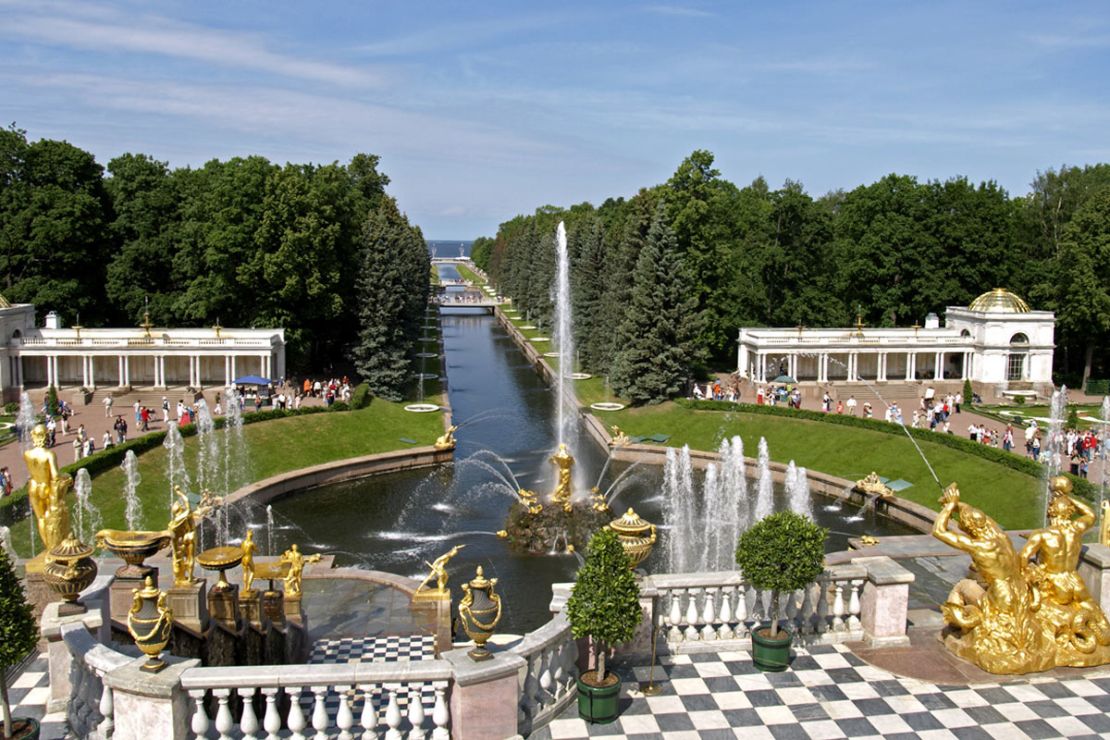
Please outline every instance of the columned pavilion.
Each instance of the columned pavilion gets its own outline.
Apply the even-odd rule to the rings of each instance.
[[[924,327],[896,328],[870,328],[858,323],[856,327],[831,329],[789,328],[742,328],[739,334],[738,375],[761,384],[784,374],[800,382],[909,382],[921,380],[965,380],[992,385],[999,390],[1016,389],[1041,390],[1050,387],[1054,346],[1054,314],[1049,311],[1032,311],[1020,297],[998,288],[979,297],[967,307],[947,306],[944,327],[934,313],[927,316]]]
[[[148,320],[138,328],[106,328],[62,327],[58,315],[50,311],[43,327],[35,327],[35,307],[30,304],[12,305],[0,298],[0,383],[7,398],[26,388],[53,386],[58,388],[81,387],[88,389],[142,387],[156,388],[228,386],[237,377],[256,374],[264,378],[283,378],[285,373],[284,329],[212,328],[165,328],[153,326]]]

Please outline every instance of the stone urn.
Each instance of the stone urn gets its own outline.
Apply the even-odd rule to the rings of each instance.
[[[152,577],[146,576],[143,589],[133,589],[133,603],[127,617],[128,631],[141,651],[147,656],[147,661],[140,668],[143,672],[157,673],[168,665],[160,657],[170,638],[173,621],[173,612],[167,605],[167,594],[154,586]]]
[[[475,648],[468,652],[468,656],[475,661],[490,660],[494,656],[485,646],[495,629],[501,618],[501,596],[495,593],[496,579],[485,579],[482,566],[477,566],[475,578],[462,586],[465,594],[459,606],[459,618],[465,632],[475,643]]]
[[[608,527],[616,532],[619,540],[630,562],[630,568],[634,569],[649,556],[657,539],[656,525],[650,523],[644,520],[630,507],[625,514],[609,523]]]
[[[47,562],[43,570],[44,579],[65,603],[61,610],[63,614],[72,614],[84,611],[77,603],[78,595],[93,582],[98,570],[97,566],[91,555],[95,552],[93,548],[79,541],[74,535],[70,534],[47,553]]]

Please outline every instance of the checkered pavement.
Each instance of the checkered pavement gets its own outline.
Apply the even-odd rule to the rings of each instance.
[[[13,717],[29,717],[39,720],[41,727],[40,737],[44,740],[51,740],[65,737],[66,729],[66,718],[64,712],[46,715],[46,707],[49,697],[49,680],[47,659],[45,653],[38,653],[9,685],[9,698]]]
[[[1072,737],[1091,738],[1110,737],[1110,670],[1095,671],[1082,678],[1032,678],[1018,682],[971,685],[936,685],[915,679],[901,678],[865,663],[842,645],[798,647],[790,670],[780,673],[764,673],[755,668],[748,653],[729,652],[663,656],[654,674],[662,694],[645,698],[637,689],[648,677],[648,666],[617,669],[623,680],[620,718],[609,725],[590,725],[578,719],[576,703],[532,738],[557,740],[598,736],[637,738],[776,738],[781,740],[851,738],[958,738],[962,740]]]

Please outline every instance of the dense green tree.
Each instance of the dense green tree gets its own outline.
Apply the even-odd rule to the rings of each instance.
[[[478,268],[488,272],[490,268],[490,259],[491,259],[495,241],[488,237],[479,237],[472,242],[471,253],[471,259]]]
[[[575,256],[571,278],[575,341],[583,370],[592,373],[607,372],[607,338],[612,324],[607,324],[603,304],[611,276],[608,271],[604,241],[604,233],[601,220],[595,216],[582,222],[569,237]]]
[[[692,376],[694,367],[700,359],[697,338],[701,324],[693,282],[674,235],[667,223],[664,207],[661,203],[636,264],[631,299],[621,332],[628,343],[618,350],[613,364],[612,383],[615,391],[637,403],[657,403],[682,393]]]
[[[38,630],[31,606],[27,601],[22,584],[16,574],[7,550],[0,546],[0,711],[2,718],[0,729],[4,737],[12,737],[14,733],[8,692],[7,673],[35,648],[38,637]]]

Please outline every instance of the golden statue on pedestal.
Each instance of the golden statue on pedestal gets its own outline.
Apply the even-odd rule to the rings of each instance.
[[[558,480],[556,486],[551,495],[551,503],[563,506],[564,511],[569,513],[571,509],[571,492],[572,475],[571,471],[574,464],[574,458],[570,455],[565,443],[560,443],[556,452],[549,460],[558,467]]]
[[[244,539],[240,546],[242,553],[241,567],[243,572],[243,594],[254,594],[253,583],[255,576],[254,552],[258,549],[253,537],[253,530],[248,530]]]
[[[306,564],[319,562],[322,557],[318,554],[307,556],[303,555],[296,544],[292,544],[290,549],[284,552],[280,557],[279,562],[287,565],[287,571],[283,579],[285,598],[297,598],[301,596],[303,570]]]
[[[616,425],[610,426],[611,432],[611,438],[609,442],[609,447],[619,447],[624,446],[630,443],[630,438],[622,431],[620,427]]]
[[[171,535],[172,557],[172,568],[174,576],[174,585],[180,587],[190,586],[195,583],[196,529],[197,525],[212,509],[211,504],[205,504],[205,500],[212,501],[211,497],[202,498],[202,503],[196,510],[192,510],[187,496],[179,486],[174,486],[175,500],[171,509],[171,519],[167,526],[167,532]]]
[[[864,478],[855,483],[854,490],[867,494],[874,495],[886,499],[894,497],[894,491],[887,486],[880,478],[877,473],[873,471]]]
[[[1095,524],[1094,512],[1085,504],[1070,496],[1072,482],[1060,475],[1051,481],[1053,497],[1049,505],[1049,527],[1033,532],[1019,555],[1008,537],[995,521],[978,509],[962,502],[955,483],[946,488],[932,534],[938,539],[969,554],[982,582],[966,579],[957,584],[942,607],[945,619],[956,630],[945,639],[950,650],[991,673],[1020,674],[1064,666],[1085,667],[1110,663],[1110,623],[1089,594],[1077,571],[1083,533]],[[963,534],[948,531],[949,520],[956,511]]]
[[[29,473],[28,494],[40,537],[43,543],[43,552],[48,552],[71,534],[68,508],[64,498],[74,483],[70,476],[59,471],[55,452],[45,447],[47,432],[44,425],[36,424],[31,431],[32,447],[22,454]]]
[[[532,491],[522,488],[518,491],[518,495],[521,505],[527,508],[529,514],[536,515],[542,512],[542,504],[539,503],[537,495]]]
[[[430,563],[425,562],[431,570],[416,590],[417,595],[423,593],[440,595],[447,592],[448,575],[446,569],[447,563],[466,545],[456,545],[452,549],[440,556]],[[436,582],[436,589],[430,588],[430,583],[434,578]]]

